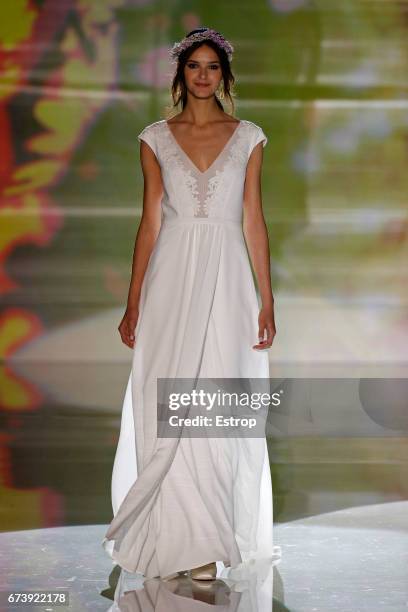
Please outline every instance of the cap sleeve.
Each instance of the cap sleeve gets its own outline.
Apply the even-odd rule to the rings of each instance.
[[[157,157],[157,152],[155,135],[154,130],[150,127],[152,126],[147,126],[139,133],[138,138],[139,141],[143,141],[147,143]]]
[[[249,155],[250,156],[252,152],[256,145],[262,142],[264,148],[268,142],[268,138],[260,127],[254,124],[254,129],[251,136]]]

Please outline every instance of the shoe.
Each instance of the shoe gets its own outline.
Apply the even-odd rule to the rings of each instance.
[[[192,579],[197,580],[215,580],[216,578],[217,569],[216,562],[212,562],[202,566],[190,569],[188,574]]]

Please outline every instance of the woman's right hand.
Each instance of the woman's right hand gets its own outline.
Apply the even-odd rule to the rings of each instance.
[[[131,348],[134,348],[135,334],[134,336],[139,313],[138,307],[127,307],[127,308],[118,329],[121,336],[122,342]]]

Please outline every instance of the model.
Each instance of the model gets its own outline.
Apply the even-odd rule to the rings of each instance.
[[[269,558],[276,554],[272,536],[272,488],[266,438],[165,438],[157,436],[157,378],[269,378],[268,352],[276,333],[270,274],[269,242],[261,201],[261,173],[263,148],[268,141],[262,129],[249,120],[238,120],[223,110],[221,99],[228,98],[233,106],[231,87],[234,81],[231,69],[233,46],[217,31],[199,27],[173,46],[171,54],[176,66],[172,87],[174,107],[181,106],[181,111],[170,119],[149,124],[138,136],[144,182],[143,212],[136,240],[127,308],[119,329],[123,342],[133,350],[132,367],[124,401],[120,436],[112,476],[113,519],[103,541],[104,548],[121,568],[150,577],[170,578],[186,571],[193,579],[213,579],[222,566],[233,568],[254,558]],[[248,252],[258,281],[261,304],[259,308]]]

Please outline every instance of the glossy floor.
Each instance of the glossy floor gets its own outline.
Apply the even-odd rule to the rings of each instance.
[[[144,581],[142,576],[120,571],[103,552],[100,544],[105,528],[104,524],[13,532],[0,534],[1,590],[67,589],[70,597],[69,612],[94,611],[149,612],[194,611],[201,612],[215,608],[233,612],[264,612],[289,610],[295,612],[406,612],[408,598],[408,501],[351,508],[275,525],[275,541],[282,548],[281,562],[267,562],[219,575],[214,583],[203,585],[185,578],[167,582],[155,579]],[[65,608],[48,606],[47,610],[61,610]]]

